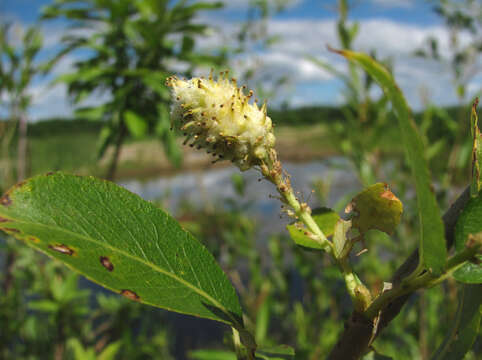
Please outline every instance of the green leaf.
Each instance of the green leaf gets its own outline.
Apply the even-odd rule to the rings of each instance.
[[[60,306],[56,303],[50,300],[33,300],[35,301],[31,301],[28,303],[28,307],[33,310],[42,311],[40,312],[54,313],[58,311]]]
[[[341,219],[336,223],[335,227],[333,239],[334,247],[334,254],[336,258],[340,258],[342,255],[345,247],[346,241],[346,236],[347,232],[351,229],[352,225],[352,221],[346,221]]]
[[[460,292],[458,309],[451,329],[438,349],[430,360],[446,360],[463,359],[465,355],[471,348],[479,332],[482,307],[480,301],[482,298],[482,286],[478,285],[464,285]]]
[[[269,294],[270,290],[270,283],[268,282],[263,283],[262,291],[267,295],[263,296],[263,301],[258,310],[256,316],[256,324],[255,337],[258,342],[263,343],[266,339],[268,332],[270,320],[272,316],[273,303]]]
[[[336,224],[340,218],[338,214],[329,208],[323,207],[312,210],[312,216],[314,220],[319,227],[327,237],[332,236],[334,233]]]
[[[173,311],[220,321],[242,330],[242,311],[234,288],[206,248],[181,227],[173,218],[157,207],[113,183],[94,178],[57,173],[35,177],[15,186],[0,199],[0,228],[51,257],[56,258],[89,279],[132,300]]]
[[[86,119],[93,121],[101,121],[106,111],[106,106],[104,105],[99,105],[101,106],[93,107],[85,107],[77,108],[75,111],[75,115],[77,118],[81,118]]]
[[[463,283],[472,284],[482,284],[482,266],[480,265],[482,262],[482,255],[477,256],[479,264],[475,264],[470,262],[468,262],[463,265],[453,273],[454,278],[458,281]]]
[[[256,360],[284,360],[293,359],[295,354],[294,349],[286,345],[280,345],[273,347],[267,347],[259,346],[256,351]]]
[[[477,108],[478,104],[478,98],[476,98],[473,104],[471,112],[471,133],[473,141],[472,156],[472,171],[471,194],[473,196],[477,196],[482,187],[482,183],[480,175],[482,168],[482,140],[478,124]]]
[[[104,154],[108,147],[114,139],[115,133],[110,126],[106,125],[104,125],[101,129],[101,130],[98,136],[97,145],[97,159],[100,159]]]
[[[417,197],[418,211],[420,222],[420,258],[424,265],[436,275],[442,273],[446,262],[447,250],[445,245],[444,228],[435,196],[431,188],[431,181],[423,144],[421,137],[417,130],[407,103],[393,77],[387,69],[366,54],[345,50],[333,50],[362,67],[365,71],[369,73],[380,86],[393,105],[393,109],[398,121],[402,141],[406,150],[407,160],[410,165],[415,182]]]
[[[463,250],[470,234],[474,235],[482,232],[482,197],[480,196],[473,198],[469,200],[459,217],[455,229],[455,249],[458,253]],[[479,264],[467,263],[455,271],[453,275],[457,281],[467,283],[482,283],[482,266]],[[482,255],[477,257],[482,261]]]
[[[98,81],[98,77],[104,76],[108,74],[113,74],[114,70],[110,68],[95,67],[91,66],[93,67],[88,67],[80,69],[73,73],[62,74],[56,78],[53,82],[53,84],[58,84],[56,83],[64,82],[68,84],[79,81],[86,82],[94,81]]]
[[[189,53],[193,50],[195,43],[194,39],[190,36],[185,35],[182,41],[181,52],[185,53]]]
[[[106,346],[98,357],[97,360],[114,360],[119,352],[120,348],[121,350],[122,342],[120,341],[116,341]]]
[[[382,183],[378,183],[368,187],[353,198],[345,211],[353,213],[352,222],[352,227],[359,229],[360,233],[363,234],[372,229],[377,229],[391,235],[396,227],[399,223],[403,210],[403,206],[401,202],[390,190],[387,184]]]
[[[472,198],[469,200],[459,216],[457,223],[455,227],[455,251],[460,252],[464,247],[469,235],[472,234],[474,235],[482,231],[482,196],[478,196],[480,197]]]
[[[197,350],[195,351],[191,351],[189,354],[189,358],[193,360],[237,360],[236,356],[233,352],[220,350]]]
[[[74,358],[76,360],[96,360],[95,351],[93,348],[84,349],[84,348],[79,340],[75,338],[72,338],[67,341],[67,347],[73,352]]]
[[[334,235],[335,225],[340,218],[339,215],[332,210],[328,208],[319,208],[312,211],[312,217],[319,227],[327,237]],[[291,225],[287,225],[287,229],[293,241],[298,245],[314,249],[323,249],[323,247],[316,241],[305,235],[306,230],[297,226],[293,224],[289,224]]]
[[[393,360],[391,357],[380,354],[374,350],[368,354],[363,357],[363,360]]]
[[[144,137],[147,132],[148,126],[147,121],[136,113],[128,110],[124,114],[125,121],[128,129],[131,134],[136,138],[140,138]]]

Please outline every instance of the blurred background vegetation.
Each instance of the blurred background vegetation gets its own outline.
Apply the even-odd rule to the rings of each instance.
[[[220,11],[222,2],[147,0],[57,0],[43,8],[36,26],[25,29],[0,17],[0,137],[1,145],[0,188],[3,192],[14,183],[32,175],[59,170],[113,179],[169,210],[210,249],[235,285],[258,342],[267,345],[284,343],[295,347],[299,359],[323,359],[335,342],[352,308],[334,264],[292,244],[283,228],[288,219],[277,219],[280,211],[275,202],[268,200],[269,186],[257,183],[255,174],[239,174],[227,164],[212,165],[208,157],[183,147],[169,126],[169,92],[163,81],[173,73],[187,77],[226,69],[244,54],[265,49],[284,39],[269,35],[269,18],[287,11],[290,0],[249,0],[230,43],[220,43],[208,52],[196,45],[208,39],[211,29],[202,14]],[[0,240],[0,359],[216,359],[230,359],[229,329],[213,322],[183,316],[136,304],[104,290],[1,233]],[[365,243],[369,251],[355,259],[357,269],[371,289],[379,289],[417,244],[414,195],[398,132],[389,103],[376,89],[372,79],[353,64],[342,68],[306,54],[306,60],[337,78],[343,86],[343,101],[337,106],[288,107],[284,102],[268,111],[275,124],[280,157],[294,169],[293,180],[313,207],[330,206],[341,212],[352,196],[363,187],[379,181],[387,182],[404,203],[405,213],[394,240],[374,230]],[[458,104],[450,107],[439,107],[421,92],[423,107],[414,116],[425,141],[435,190],[443,210],[467,183],[471,153],[468,84],[480,68],[482,9],[475,1],[430,1],[449,33],[450,54],[440,55],[437,39],[428,37],[421,48],[413,48],[413,56],[447,63]],[[376,351],[396,359],[427,359],[446,333],[456,309],[457,285],[449,280],[444,285],[418,293],[375,343]],[[54,78],[54,83],[63,83],[73,104],[79,104],[73,117],[29,121],[32,81],[47,75],[66,57],[77,50],[89,54],[71,65],[71,72]],[[290,74],[268,72],[261,56],[234,74],[253,88],[261,99],[271,99],[290,86]],[[352,49],[359,33],[359,23],[349,18],[356,1],[330,1],[331,10],[336,16],[335,31],[339,41],[331,46]],[[62,37],[62,48],[56,54],[38,59],[43,45],[41,23],[62,19],[71,31]],[[372,55],[394,71],[393,58],[380,58],[374,50]],[[83,99],[98,96],[96,106],[82,106]],[[481,348],[479,340],[467,359],[475,359]]]

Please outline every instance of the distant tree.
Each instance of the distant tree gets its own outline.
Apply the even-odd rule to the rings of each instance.
[[[103,93],[109,97],[99,106],[78,108],[78,115],[100,121],[105,124],[100,133],[99,157],[103,155],[110,144],[114,149],[105,178],[114,179],[121,147],[128,135],[139,138],[153,131],[161,140],[169,160],[179,164],[180,156],[173,133],[169,131],[169,93],[164,84],[167,76],[180,71],[189,76],[197,66],[215,67],[224,63],[225,57],[223,51],[213,54],[200,54],[195,47],[196,38],[206,35],[209,26],[194,20],[200,11],[220,8],[222,3],[195,2],[184,0],[174,2],[166,0],[59,0],[43,9],[43,19],[65,18],[70,21],[72,30],[62,38],[64,47],[51,62],[54,63],[65,55],[79,49],[87,49],[89,54],[74,63],[75,72],[61,76],[57,79],[67,84],[69,94],[75,103],[79,103],[88,95]]]
[[[0,29],[0,96],[5,100],[2,106],[7,112],[7,121],[2,124],[0,136],[2,140],[2,170],[1,178],[3,187],[13,182],[13,167],[11,163],[10,148],[18,128],[17,159],[17,180],[19,181],[27,176],[27,128],[28,122],[27,110],[32,100],[29,90],[33,78],[46,69],[35,59],[42,46],[42,37],[39,30],[35,27],[30,27],[24,31],[20,27],[9,24],[1,24]]]

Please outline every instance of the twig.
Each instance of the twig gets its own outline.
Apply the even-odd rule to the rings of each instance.
[[[408,293],[392,300],[379,312],[377,328],[374,328],[374,320],[368,318],[360,312],[354,311],[349,319],[346,323],[345,328],[337,343],[330,354],[328,359],[333,360],[357,360],[368,351],[371,344],[380,333],[399,313],[406,302],[416,289]],[[443,220],[445,227],[446,244],[448,249],[453,245],[455,225],[461,212],[470,198],[470,186],[462,193],[443,216]],[[394,287],[400,285],[403,278],[411,274],[416,268],[418,264],[418,250],[417,248],[398,269],[393,276],[392,281]]]

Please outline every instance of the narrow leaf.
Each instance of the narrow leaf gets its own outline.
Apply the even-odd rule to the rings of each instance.
[[[455,229],[455,248],[457,252],[462,251],[468,239],[470,234],[474,235],[482,232],[482,197],[479,195],[478,197],[472,198],[468,202],[459,217]],[[461,282],[468,283],[482,283],[482,267],[480,264],[466,263],[454,272],[455,279]],[[480,261],[482,261],[482,257],[480,254],[478,257]]]
[[[391,102],[399,124],[401,138],[405,148],[408,162],[410,164],[415,182],[420,223],[420,257],[423,264],[435,274],[440,274],[445,266],[447,253],[444,236],[444,228],[435,196],[431,188],[431,181],[422,140],[417,130],[407,103],[392,75],[380,64],[366,54],[343,50],[332,50],[359,65],[375,79]]]
[[[50,175],[38,176],[17,185],[5,194],[0,201],[0,225],[1,229],[51,257],[56,258],[89,279],[132,300],[169,310],[224,322],[242,329],[242,313],[234,288],[206,248],[181,227],[173,218],[157,207],[113,183],[90,177],[82,177],[59,173]]]
[[[479,129],[478,124],[477,108],[479,99],[477,97],[473,104],[471,112],[471,133],[473,141],[472,156],[472,171],[471,194],[473,196],[477,196],[482,187],[482,182],[480,177],[480,173],[482,169],[482,141],[481,134]]]
[[[478,285],[464,285],[460,292],[459,301],[459,306],[454,320],[452,328],[440,346],[431,359],[434,360],[444,360],[463,359],[465,355],[471,348],[479,332],[482,307],[480,301],[482,298],[482,286]]]
[[[264,347],[260,346],[256,351],[256,360],[289,360],[294,359],[295,352],[294,349],[286,345],[281,345],[273,347]]]
[[[148,125],[146,119],[145,119],[136,113],[132,111],[128,110],[124,114],[125,121],[128,129],[131,134],[136,138],[143,138],[146,134],[148,129]]]
[[[333,238],[334,248],[334,254],[336,258],[340,258],[342,256],[345,246],[347,238],[346,236],[348,231],[352,228],[352,221],[347,221],[340,219],[335,226]]]
[[[237,360],[236,356],[233,352],[220,350],[212,350],[202,349],[204,350],[199,350],[191,351],[189,354],[189,359],[196,360]]]

